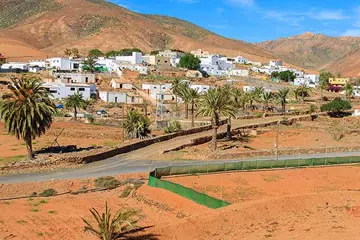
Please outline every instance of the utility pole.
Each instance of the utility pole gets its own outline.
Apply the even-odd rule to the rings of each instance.
[[[276,157],[277,162],[279,159],[279,131],[280,121],[277,122],[276,131],[276,138],[275,143]]]

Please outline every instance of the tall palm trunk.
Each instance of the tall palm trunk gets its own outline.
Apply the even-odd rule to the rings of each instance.
[[[194,114],[195,110],[194,112],[195,108],[194,110],[195,105],[194,107],[195,104],[193,100],[192,102],[191,111],[192,116],[191,123],[193,129],[195,126],[195,122],[194,124],[195,118],[195,112]]]
[[[176,103],[175,105],[176,109],[176,117],[179,117],[179,112],[178,99],[177,95],[175,95],[175,99]]]
[[[218,127],[215,123],[213,126],[213,130],[212,143],[212,150],[215,152],[217,149],[217,133]]]
[[[77,120],[77,107],[75,105],[74,110],[74,119]]]
[[[27,148],[27,152],[28,160],[32,160],[34,158],[34,154],[32,144],[32,140],[31,135],[29,138],[28,136],[25,140],[25,141]]]
[[[230,116],[227,120],[227,134],[226,135],[228,139],[231,139],[232,138],[231,129],[231,118]]]
[[[284,114],[286,111],[286,104],[282,103],[282,110]]]
[[[189,117],[189,107],[187,102],[185,105],[185,118],[188,119]]]

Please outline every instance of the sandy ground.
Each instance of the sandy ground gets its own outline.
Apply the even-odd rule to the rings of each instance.
[[[33,142],[35,151],[39,149],[49,147],[55,139],[58,134],[64,129],[64,131],[58,139],[60,146],[75,145],[79,148],[90,148],[102,146],[115,146],[122,143],[123,130],[120,128],[88,124],[72,122],[55,122],[47,133]],[[14,136],[8,135],[3,123],[0,122],[0,164],[6,162],[23,158],[26,154],[26,147],[23,141],[18,139]]]
[[[291,126],[280,126],[278,136],[279,149],[293,149],[322,148],[324,149],[334,147],[342,147],[359,146],[360,138],[360,119],[356,117],[350,117],[342,119],[333,119],[326,117],[321,117],[314,121],[305,121],[299,122]],[[222,140],[218,141],[218,154],[228,154],[259,151],[266,150],[274,150],[274,146],[276,141],[277,126],[262,128],[249,132],[244,135],[235,135],[232,140]],[[209,159],[208,155],[211,151],[211,143],[207,143],[191,147],[178,151],[163,154],[162,158],[173,159],[195,159],[204,160]],[[333,135],[342,135],[340,140],[336,140]]]
[[[106,200],[112,209],[118,209],[122,207],[137,209],[142,217],[138,226],[151,227],[142,232],[136,234],[133,239],[219,239],[319,239],[357,239],[360,235],[358,227],[360,223],[360,178],[358,165],[349,167],[337,167],[282,170],[263,172],[247,172],[181,177],[167,179],[199,190],[208,185],[208,194],[220,197],[218,189],[223,188],[223,197],[233,203],[228,207],[216,210],[206,208],[165,190],[153,188],[144,185],[128,198],[119,198],[123,188],[99,193],[92,193],[81,195],[66,195],[52,198],[0,201],[0,239],[96,239],[82,231],[83,224],[80,217],[90,218],[88,208],[95,207],[101,211]],[[10,185],[0,185],[0,192],[2,197],[23,194],[50,186],[64,190],[81,187],[83,184],[91,186],[93,180],[83,181],[74,180],[61,182],[29,183]]]

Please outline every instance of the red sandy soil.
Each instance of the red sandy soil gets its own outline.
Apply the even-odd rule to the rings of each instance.
[[[94,207],[102,211],[106,200],[113,210],[124,207],[137,209],[142,217],[138,226],[153,226],[142,233],[138,233],[134,239],[184,239],[222,239],[315,239],[319,240],[332,239],[357,239],[360,235],[360,231],[358,227],[360,223],[360,178],[358,165],[349,167],[337,167],[255,172],[247,172],[198,176],[179,177],[166,179],[186,185],[210,186],[214,189],[224,186],[224,195],[235,203],[227,207],[213,211],[165,190],[143,186],[137,190],[136,195],[125,198],[118,198],[124,188],[98,193],[92,193],[80,195],[69,195],[47,198],[45,203],[40,204],[40,198],[6,201],[0,202],[0,239],[96,239],[82,231],[83,224],[80,217],[90,218],[89,208]],[[35,189],[43,189],[49,186],[49,182],[6,185],[0,187],[2,197],[21,193],[26,194]],[[85,184],[91,185],[92,180],[87,181],[73,180],[74,181],[55,182],[53,186],[68,191],[70,183],[77,188]],[[217,195],[218,191],[208,191],[209,194]],[[38,208],[38,212],[31,211]],[[20,189],[15,191],[11,188]],[[141,235],[148,236],[140,238]]]
[[[62,146],[73,145],[77,145],[78,148],[86,148],[100,146],[115,146],[122,143],[123,132],[121,128],[88,124],[73,122],[55,122],[46,134],[34,141],[34,145],[35,151],[45,147],[49,147],[63,128],[65,129],[64,131],[58,139],[58,141]],[[12,135],[8,135],[3,123],[0,122],[0,165],[2,157],[4,159],[19,156],[26,156],[26,147],[23,141],[18,139]]]

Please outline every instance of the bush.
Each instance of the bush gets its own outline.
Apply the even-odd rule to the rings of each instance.
[[[167,134],[178,132],[180,132],[182,129],[181,123],[178,121],[174,120],[174,121],[169,122],[168,127],[167,126],[164,130],[164,132]]]
[[[95,180],[95,186],[99,188],[115,188],[119,185],[119,181],[114,178],[115,177],[109,176],[105,176],[107,177],[100,177],[96,179]]]
[[[38,195],[41,197],[46,197],[55,196],[57,193],[57,191],[53,189],[47,189],[45,190],[41,193]]]
[[[95,119],[92,115],[88,114],[90,115],[86,115],[86,117],[89,122],[90,123],[94,123]]]
[[[323,96],[322,99],[324,101],[329,101],[329,100],[327,96]]]
[[[337,97],[332,101],[330,103],[324,104],[320,108],[322,112],[331,112],[333,116],[339,117],[343,115],[343,111],[348,110],[349,110],[352,108],[350,102],[347,101]]]
[[[180,59],[180,67],[185,68],[192,70],[196,70],[200,68],[200,63],[201,63],[200,59],[194,56],[193,54],[187,53]]]
[[[134,188],[134,187],[130,185],[126,187],[120,196],[120,198],[124,198],[128,197]]]

